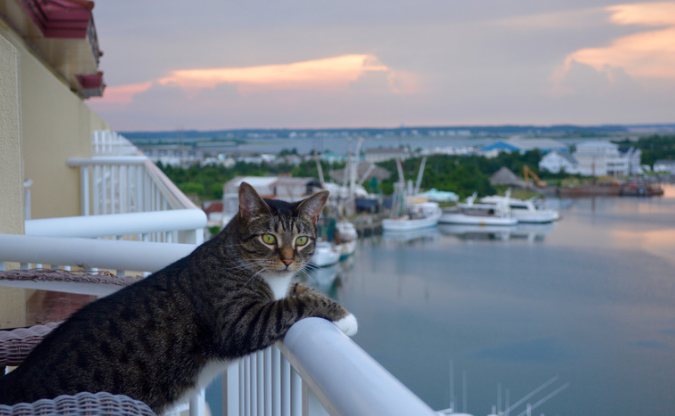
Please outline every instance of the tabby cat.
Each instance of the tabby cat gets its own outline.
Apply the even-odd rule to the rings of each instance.
[[[0,378],[0,404],[12,404],[84,391],[123,394],[146,403],[158,414],[187,399],[197,390],[204,387],[233,360],[271,345],[282,338],[294,323],[306,317],[320,317],[334,322],[345,334],[354,335],[357,329],[356,319],[339,304],[305,285],[290,282],[294,275],[306,265],[314,252],[317,220],[328,196],[327,190],[295,203],[261,198],[249,184],[241,183],[238,213],[219,234],[196,249],[191,254],[142,280],[111,295],[91,303],[74,314],[45,338],[16,370]]]

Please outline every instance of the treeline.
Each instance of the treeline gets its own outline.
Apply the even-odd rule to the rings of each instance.
[[[543,154],[537,149],[523,154],[503,152],[493,158],[478,156],[433,155],[427,158],[421,185],[422,190],[434,188],[445,191],[453,191],[463,198],[477,192],[481,195],[489,195],[499,191],[489,183],[489,178],[502,167],[508,168],[517,176],[523,178],[523,166],[526,165],[542,179],[551,184],[560,184],[561,180],[572,176],[564,173],[552,174],[546,171],[540,172],[538,166]],[[222,199],[223,184],[237,176],[265,176],[285,174],[295,177],[318,177],[318,169],[315,161],[306,161],[297,166],[286,164],[257,164],[238,162],[231,168],[220,166],[202,166],[194,165],[186,168],[158,165],[164,172],[185,194],[201,201]],[[675,159],[675,136],[661,136],[656,135],[643,138],[636,142],[627,140],[616,143],[623,147],[633,146],[642,150],[642,164],[653,165],[654,161],[660,159]],[[399,180],[398,170],[394,159],[377,165],[391,172],[390,178],[380,183],[373,181],[367,181],[363,184],[369,192],[389,195],[393,194],[393,184]],[[402,168],[405,180],[416,181],[422,158],[418,157],[402,161]],[[330,181],[330,170],[344,169],[344,162],[331,165],[326,162],[321,162],[325,179]],[[283,154],[298,154],[296,149],[282,151]]]
[[[508,168],[516,175],[522,177],[523,166],[526,165],[540,176],[544,176],[538,172],[538,165],[543,153],[537,149],[523,154],[502,152],[497,157],[489,158],[474,155],[470,156],[436,155],[427,157],[421,184],[421,189],[429,189],[434,188],[445,191],[453,191],[462,197],[466,197],[477,191],[481,195],[490,195],[497,191],[489,182],[490,177],[502,167]],[[378,164],[382,167],[392,172],[392,176],[381,184],[381,191],[385,194],[391,194],[393,190],[393,184],[399,180],[399,176],[395,160]],[[416,182],[422,158],[412,158],[402,162],[402,166],[405,180]]]
[[[628,147],[632,146],[642,150],[641,163],[653,167],[654,162],[657,160],[666,159],[675,160],[675,135],[666,136],[652,135],[641,138],[636,142],[625,140],[616,143],[622,147]]]
[[[258,164],[242,162],[237,162],[234,166],[230,167],[211,165],[201,166],[196,164],[188,167],[179,167],[158,163],[157,165],[178,188],[184,193],[195,200],[204,201],[223,199],[223,184],[238,176],[268,176],[284,174],[296,177],[318,177],[318,169],[315,161],[308,161],[296,166],[288,164]],[[326,175],[331,167],[327,162],[321,162],[323,171]],[[344,168],[344,163],[332,165],[333,169]]]

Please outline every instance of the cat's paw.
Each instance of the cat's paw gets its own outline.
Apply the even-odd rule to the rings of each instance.
[[[357,320],[353,314],[349,313],[348,315],[334,322],[335,325],[344,333],[348,336],[352,336],[357,333],[358,327]]]

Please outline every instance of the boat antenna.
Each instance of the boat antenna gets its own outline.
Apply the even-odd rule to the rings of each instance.
[[[450,401],[449,406],[450,404],[450,408],[454,413],[455,407],[454,386],[454,365],[452,360],[451,359],[449,363],[450,381]]]
[[[467,411],[467,381],[466,370],[463,370],[462,375],[463,391],[462,404],[463,412],[466,413]]]
[[[569,387],[569,383],[567,383],[552,392],[531,406],[528,402],[527,408],[525,411],[521,412],[518,416],[524,416],[527,412],[528,416],[533,408],[534,409],[542,404],[546,401],[558,394],[564,390]]]
[[[527,400],[537,393],[545,388],[557,380],[559,376],[555,376],[549,380],[541,385],[525,396],[509,407],[503,413],[507,414]]]

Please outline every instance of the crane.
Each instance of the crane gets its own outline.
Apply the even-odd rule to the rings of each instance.
[[[529,185],[530,181],[530,178],[532,178],[534,182],[534,184],[538,187],[544,187],[546,186],[546,182],[541,180],[537,174],[533,171],[526,165],[523,165],[523,173],[524,179]]]

